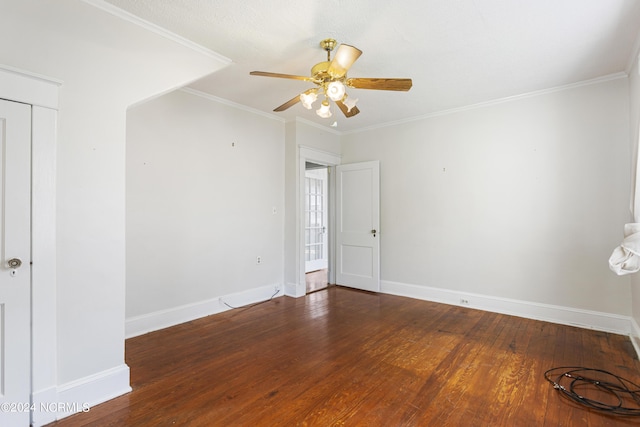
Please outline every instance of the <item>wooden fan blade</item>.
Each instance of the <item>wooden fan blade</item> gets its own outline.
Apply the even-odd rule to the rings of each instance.
[[[336,104],[345,116],[345,117],[349,118],[354,116],[358,114],[360,112],[356,105],[350,110],[348,110],[348,107],[341,101],[335,101]]]
[[[280,112],[285,110],[291,107],[297,103],[300,102],[300,95],[296,96],[290,100],[279,106],[272,111],[276,112]]]
[[[346,82],[347,86],[360,89],[386,90],[399,91],[408,91],[412,86],[412,80],[404,78],[349,78]]]
[[[297,95],[297,96],[291,99],[273,110],[275,112],[280,112],[285,110],[291,107],[297,103],[300,102],[300,95]],[[308,94],[313,91],[318,89],[312,88],[302,93],[307,94]]]
[[[312,81],[314,80],[309,77],[301,76],[285,74],[259,71],[251,71],[250,75],[281,78],[292,79],[307,81]]]
[[[335,78],[339,78],[344,76],[348,70],[363,52],[351,45],[341,44],[338,49],[327,71],[329,75]]]

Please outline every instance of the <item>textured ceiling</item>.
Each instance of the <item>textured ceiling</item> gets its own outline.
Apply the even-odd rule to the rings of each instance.
[[[327,126],[337,120],[337,130],[345,132],[418,117],[442,111],[584,81],[627,71],[636,51],[640,24],[640,0],[399,0],[394,2],[375,0],[105,0],[116,6],[231,59],[233,63],[226,68],[192,84],[192,88],[229,101],[291,120],[298,117]],[[328,37],[357,47],[364,52],[348,73],[350,77],[407,77],[413,79],[413,88],[408,92],[375,91],[349,89],[349,94],[359,99],[360,114],[346,120],[335,107],[333,118],[321,119],[298,104],[283,113],[273,113],[272,109],[314,85],[301,81],[249,76],[251,70],[308,75],[313,64],[327,59],[318,42]]]

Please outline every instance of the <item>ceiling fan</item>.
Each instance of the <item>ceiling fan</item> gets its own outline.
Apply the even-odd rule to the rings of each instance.
[[[332,61],[330,55],[337,43],[335,39],[325,39],[320,42],[320,46],[327,52],[327,61],[320,62],[312,67],[310,77],[259,71],[251,71],[251,75],[301,80],[314,83],[317,87],[305,91],[273,110],[277,112],[284,111],[299,102],[307,109],[311,109],[313,103],[317,100],[319,95],[324,95],[324,99],[316,113],[323,118],[331,117],[330,105],[329,100],[333,101],[347,118],[352,117],[360,112],[356,105],[358,100],[346,94],[346,88],[400,91],[408,91],[412,86],[412,80],[407,78],[347,78],[347,72],[363,51],[344,43],[339,46]]]

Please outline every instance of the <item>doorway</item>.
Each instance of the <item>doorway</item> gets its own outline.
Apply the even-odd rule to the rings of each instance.
[[[335,249],[335,280],[342,285],[373,292],[380,292],[380,204],[379,161],[369,161],[365,162],[344,164],[336,167],[335,178],[335,208],[336,212],[335,233],[336,238]]]
[[[312,292],[326,288],[329,284],[328,273],[329,248],[328,241],[329,231],[328,192],[328,166],[310,162],[305,162],[305,208],[304,212],[305,236],[304,254],[305,264],[305,277],[306,293]]]

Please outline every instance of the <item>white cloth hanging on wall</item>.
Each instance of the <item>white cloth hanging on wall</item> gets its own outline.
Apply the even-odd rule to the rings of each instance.
[[[629,223],[624,225],[624,239],[621,245],[615,248],[609,260],[610,269],[619,275],[624,275],[634,273],[640,271],[640,223]]]
[[[640,130],[633,136],[634,143],[632,148],[634,161],[632,165],[632,184],[630,206],[634,222],[625,224],[624,229],[624,239],[620,246],[615,248],[609,260],[609,266],[612,271],[619,275],[624,275],[634,273],[640,271],[640,187],[638,171],[639,162],[638,151],[639,146]]]

